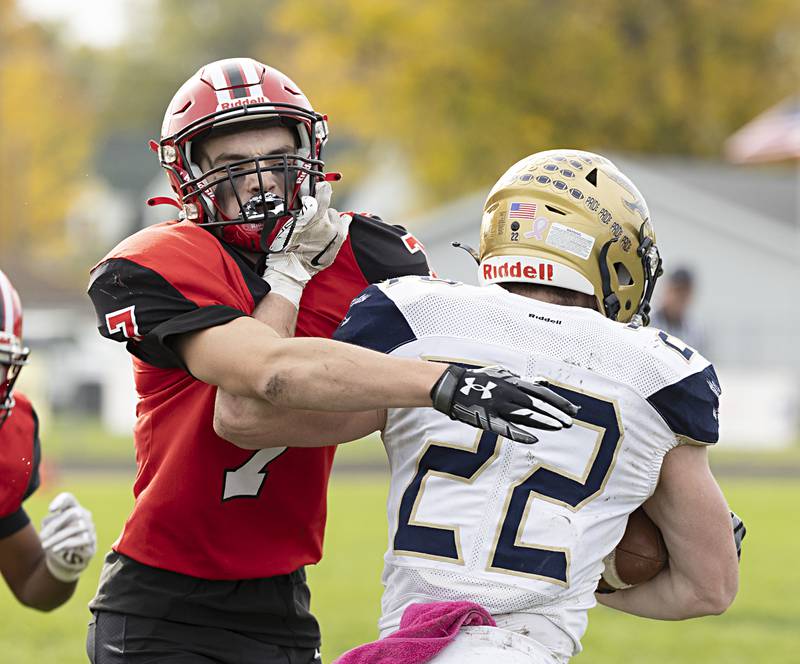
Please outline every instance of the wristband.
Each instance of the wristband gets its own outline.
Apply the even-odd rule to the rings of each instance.
[[[263,278],[270,286],[271,291],[282,296],[298,308],[304,287],[310,279],[308,272],[304,269],[295,255],[291,253],[287,254],[273,254],[269,257],[266,270]]]

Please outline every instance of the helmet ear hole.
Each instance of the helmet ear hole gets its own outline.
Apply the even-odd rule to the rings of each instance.
[[[548,204],[544,206],[546,207],[546,209],[552,212],[559,214],[565,217],[567,213],[560,209],[555,207]]]
[[[626,310],[630,310],[632,306],[632,302],[629,300],[627,300],[625,304],[625,308]]]
[[[613,267],[616,274],[619,286],[629,286],[633,284],[633,278],[626,266],[620,262],[616,262]],[[630,302],[627,302],[626,309],[630,309]]]

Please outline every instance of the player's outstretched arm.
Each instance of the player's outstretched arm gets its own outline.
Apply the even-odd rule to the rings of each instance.
[[[738,586],[738,562],[730,511],[723,495],[709,468],[706,448],[684,445],[669,451],[664,460],[658,485],[653,495],[644,505],[646,511],[662,532],[669,556],[669,565],[650,581],[632,588],[605,595],[597,594],[598,601],[606,606],[644,617],[666,620],[679,620],[724,612],[733,602]]]
[[[192,374],[201,381],[218,386],[231,394],[259,399],[283,408],[312,409],[331,411],[355,411],[376,409],[388,406],[407,407],[430,406],[430,390],[446,368],[442,365],[385,356],[379,353],[326,339],[310,338],[283,339],[268,326],[249,317],[241,317],[223,325],[184,335],[175,346]]]
[[[0,540],[0,571],[14,595],[23,605],[43,611],[50,611],[64,604],[73,594],[79,577],[89,563],[96,549],[96,541],[94,529],[89,512],[82,508],[71,494],[62,493],[51,502],[49,514],[45,518],[40,535],[30,523],[11,535]]]
[[[454,365],[445,365],[445,370],[432,388],[428,405],[454,419],[528,445],[537,441],[535,436],[514,424],[521,424],[535,428],[551,430],[569,426],[577,408],[541,383],[530,383],[498,367],[468,370]],[[246,449],[289,446],[310,447],[342,443],[358,439],[384,427],[386,416],[385,409],[356,412],[327,412],[281,408],[268,402],[251,399],[231,399],[229,395],[218,390],[215,408],[214,428],[219,436]],[[487,404],[482,386],[486,385],[492,395]]]
[[[178,340],[175,348],[193,375],[200,380],[218,386],[232,394],[260,399],[275,407],[296,409],[357,412],[393,407],[434,407],[453,418],[519,442],[532,443],[537,438],[517,425],[554,430],[571,425],[577,407],[543,386],[522,381],[511,373],[487,370],[469,370],[454,366],[389,356],[349,344],[314,338],[281,339],[271,328],[251,318],[242,317],[221,325],[185,335]]]
[[[381,428],[386,417],[377,411],[350,413],[293,410],[274,407],[262,399],[236,395],[219,388],[216,395],[214,417],[214,429],[219,436],[246,449],[257,449],[274,446],[281,447],[295,443],[311,446],[329,445],[359,439]],[[254,318],[270,327],[280,338],[288,338],[294,335],[298,310],[296,304],[289,299],[272,291],[259,302],[253,313]]]

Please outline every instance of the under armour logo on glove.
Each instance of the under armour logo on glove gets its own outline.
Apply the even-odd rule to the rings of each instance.
[[[497,385],[490,381],[486,385],[476,384],[476,378],[471,376],[465,379],[465,386],[460,389],[460,392],[465,395],[469,394],[471,390],[481,391],[481,399],[487,399],[491,398],[492,390]]]
[[[75,582],[87,566],[96,551],[96,535],[90,512],[81,506],[75,497],[69,493],[60,493],[50,504],[48,514],[44,517],[41,530],[39,534],[47,568],[53,577],[65,583]]]
[[[515,374],[499,367],[490,367],[482,369],[467,369],[451,364],[432,388],[431,393],[434,408],[446,414],[451,418],[494,433],[514,441],[529,444],[537,442],[537,438],[517,425],[546,430],[558,430],[572,425],[572,417],[578,413],[578,407],[548,388],[545,382],[524,380]]]

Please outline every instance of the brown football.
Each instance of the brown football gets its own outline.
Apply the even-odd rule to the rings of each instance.
[[[614,551],[604,559],[605,567],[598,589],[622,589],[640,584],[651,579],[667,565],[668,556],[664,540],[658,528],[640,506],[630,516],[623,536]]]

